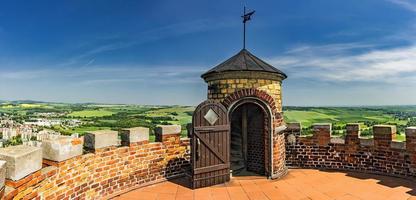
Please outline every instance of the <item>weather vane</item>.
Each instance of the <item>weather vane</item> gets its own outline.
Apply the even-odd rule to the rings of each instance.
[[[246,8],[244,5],[244,11],[243,16],[241,16],[243,19],[244,28],[243,35],[243,49],[245,49],[246,43],[246,22],[250,20],[251,20],[251,16],[256,12],[254,10],[247,13],[246,12]]]

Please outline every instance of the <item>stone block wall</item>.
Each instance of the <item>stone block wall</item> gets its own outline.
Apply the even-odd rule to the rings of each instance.
[[[402,142],[394,141],[396,133],[396,127],[387,125],[377,125],[373,127],[374,137],[370,139],[360,138],[359,124],[348,124],[346,127],[346,134],[345,138],[333,137],[330,135],[331,131],[331,125],[315,124],[314,129],[313,136],[305,137],[301,135],[301,127],[299,123],[294,124],[288,124],[288,128],[285,132],[286,138],[286,166],[294,168],[309,168],[328,169],[347,170],[403,177],[416,177],[416,127],[410,127],[406,129],[406,141]]]
[[[76,156],[63,161],[54,161],[43,159],[43,168],[18,180],[6,179],[6,190],[1,199],[105,199],[133,189],[183,175],[182,169],[189,165],[189,139],[180,139],[180,132],[174,133],[164,134],[162,129],[161,135],[166,135],[155,142],[149,142],[147,136],[136,136],[141,139],[134,142],[128,137],[129,141],[126,146],[109,145],[104,147],[94,149],[93,153],[88,153]],[[106,144],[115,144],[115,141],[106,142]],[[145,130],[141,134],[149,134]]]
[[[273,99],[275,103],[276,108],[278,111],[282,111],[281,90],[281,81],[275,80],[271,80],[259,78],[260,79],[253,78],[249,79],[245,78],[244,79],[230,78],[231,79],[218,80],[214,80],[208,81],[208,99],[214,100],[220,102],[228,96],[241,89],[254,88],[258,90],[263,91],[270,95]]]

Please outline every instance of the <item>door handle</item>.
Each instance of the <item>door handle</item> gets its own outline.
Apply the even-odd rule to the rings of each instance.
[[[197,145],[197,160],[199,160],[200,156],[200,139],[198,138],[196,139]]]

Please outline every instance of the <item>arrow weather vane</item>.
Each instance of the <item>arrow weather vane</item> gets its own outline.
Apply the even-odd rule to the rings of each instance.
[[[245,49],[246,43],[245,45],[246,41],[246,22],[250,20],[251,20],[251,16],[256,12],[254,10],[247,13],[246,12],[246,8],[244,5],[244,11],[243,16],[241,16],[243,19],[244,28],[243,35],[243,49]]]

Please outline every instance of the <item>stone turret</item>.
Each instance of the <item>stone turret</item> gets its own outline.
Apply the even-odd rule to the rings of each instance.
[[[286,128],[283,121],[282,108],[282,95],[281,91],[282,81],[287,78],[287,75],[278,69],[255,56],[246,49],[242,49],[240,52],[200,76],[208,83],[208,100],[222,103],[228,110],[231,123],[231,161],[231,169],[235,172],[246,170],[265,175],[271,178],[278,178],[284,176],[287,171],[285,164],[285,147],[283,131]]]
[[[229,95],[241,89],[256,89],[265,92],[273,98],[277,110],[281,112],[282,110],[281,90],[282,80],[288,78],[286,74],[255,56],[246,49],[242,49],[240,52],[227,60],[208,71],[201,76],[208,84],[208,99],[218,101],[222,101]]]

